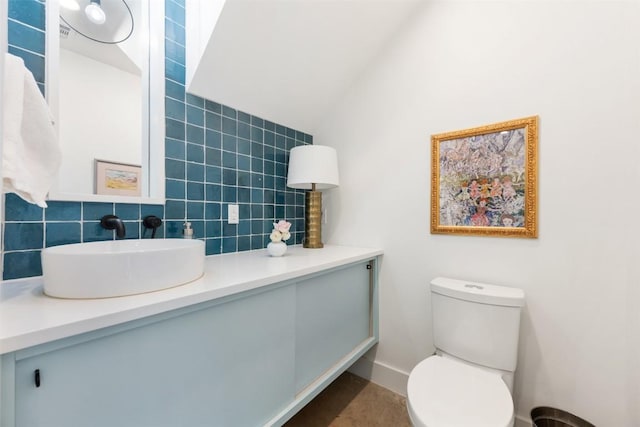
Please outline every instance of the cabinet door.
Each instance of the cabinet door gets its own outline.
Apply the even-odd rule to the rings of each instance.
[[[296,393],[302,390],[371,335],[370,330],[370,294],[369,271],[365,262],[306,280],[298,283],[296,294],[297,305],[296,320]]]
[[[272,418],[294,398],[294,379],[292,369],[294,362],[294,341],[295,287],[289,286],[200,310],[145,326],[20,360],[16,365],[16,426],[21,427],[128,427],[144,427],[257,426]],[[37,368],[40,373],[40,388],[34,385],[34,372]]]

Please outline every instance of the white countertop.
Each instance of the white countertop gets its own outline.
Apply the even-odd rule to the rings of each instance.
[[[382,254],[382,250],[328,245],[321,249],[305,249],[300,246],[290,246],[285,256],[278,258],[269,257],[265,250],[232,253],[207,257],[205,261],[205,273],[203,277],[193,282],[170,289],[139,295],[102,299],[80,300],[69,300],[52,298],[43,294],[42,277],[5,281],[0,286],[0,355],[40,344],[203,302],[217,299],[242,292],[355,262],[367,260]]]

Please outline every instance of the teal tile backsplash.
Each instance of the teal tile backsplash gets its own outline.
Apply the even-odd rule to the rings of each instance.
[[[72,243],[114,239],[114,233],[100,227],[99,218],[108,213],[117,215],[124,220],[128,239],[148,238],[151,232],[142,226],[142,218],[151,214],[161,217],[164,222],[155,237],[180,238],[184,221],[191,221],[195,237],[205,241],[207,255],[265,248],[274,220],[287,219],[293,223],[291,244],[300,244],[304,236],[304,191],[286,188],[286,175],[289,150],[295,146],[313,143],[312,136],[225,105],[185,92],[185,6],[182,0],[165,0],[165,43],[165,134],[166,205],[126,204],[52,201],[46,210],[27,203],[11,193],[5,196],[5,217],[4,280],[41,275],[40,252],[44,247]],[[9,0],[9,52],[22,57],[43,91],[45,82],[44,20],[45,2],[36,0]],[[226,224],[227,208],[230,203],[239,204],[240,224]]]

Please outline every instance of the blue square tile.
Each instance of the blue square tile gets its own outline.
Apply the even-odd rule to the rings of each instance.
[[[140,220],[140,204],[129,204],[115,203],[115,215],[119,217],[120,219],[125,220]]]
[[[237,124],[236,120],[227,117],[223,117],[222,120],[222,132],[227,134],[234,135],[234,137],[237,133]]]
[[[238,251],[246,251],[251,249],[251,241],[249,236],[241,236],[239,237],[238,238]]]
[[[204,202],[192,201],[187,201],[187,218],[191,220],[192,219],[204,219]]]
[[[236,119],[237,115],[237,111],[234,109],[230,107],[223,105],[222,108],[222,112],[223,116],[230,117],[228,118]]]
[[[166,197],[172,199],[185,199],[186,192],[185,191],[185,181],[179,180],[165,179],[165,189]]]
[[[265,145],[274,146],[276,145],[276,138],[275,133],[274,133],[270,131],[264,131],[264,143]]]
[[[8,2],[8,18],[18,21],[30,26],[44,31],[45,27],[45,4],[35,0],[14,0]]]
[[[261,204],[255,203],[251,205],[251,218],[254,219],[262,219],[263,215],[263,207]]]
[[[216,220],[221,218],[221,204],[216,202],[212,203],[209,202],[205,204],[205,219],[212,220]],[[206,236],[209,237],[214,237],[212,236]]]
[[[185,144],[183,141],[179,141],[167,138],[165,140],[165,156],[172,159],[185,160]]]
[[[251,189],[249,188],[242,187],[238,187],[238,194],[237,192],[238,198],[238,202],[243,203],[250,203],[251,193]],[[239,217],[243,218],[246,217],[242,215]]]
[[[286,143],[285,150],[288,151],[289,151],[296,146],[295,141],[294,139],[286,137]]]
[[[172,119],[166,119],[166,137],[175,139],[181,141],[185,141],[185,123],[181,121],[177,121]]]
[[[210,166],[221,166],[222,164],[222,153],[220,149],[208,148],[205,150],[206,158],[206,164]]]
[[[169,59],[165,59],[165,74],[166,78],[170,79],[179,83],[184,84],[186,80],[185,75],[186,77],[186,70],[184,65],[180,64]]]
[[[206,177],[206,182],[209,183],[214,183],[218,184],[222,183],[222,169],[218,166],[207,166],[205,171]]]
[[[239,122],[241,122],[249,124],[251,123],[251,115],[247,113],[241,111],[237,111],[237,118]]]
[[[251,139],[252,141],[262,143],[263,141],[263,130],[260,128],[253,126],[251,128]]]
[[[204,148],[202,145],[187,143],[186,147],[187,155],[187,160],[192,162],[201,163],[205,163],[205,155]]]
[[[228,185],[235,186],[237,183],[237,174],[236,170],[232,169],[223,169],[223,177],[222,181],[224,185]]]
[[[275,148],[272,146],[265,146],[264,149],[264,156],[265,160],[274,161],[275,161]]]
[[[206,129],[205,140],[205,145],[209,148],[221,149],[222,147],[222,135],[220,132]]]
[[[175,100],[169,97],[165,97],[165,113],[166,117],[179,121],[185,121],[185,104],[181,101]]]
[[[254,157],[252,157],[251,160],[251,171],[253,172],[257,172],[262,173],[264,170],[264,166],[263,168],[264,163],[263,159]]]
[[[275,132],[276,124],[270,121],[265,121],[264,126],[265,129],[270,131]]]
[[[207,238],[211,238],[220,237],[222,234],[222,222],[218,220],[214,221],[205,221],[205,235]]]
[[[190,181],[204,182],[204,165],[200,164],[192,163],[187,163],[187,179]]]
[[[264,121],[262,118],[255,116],[251,116],[251,123],[252,125],[260,128],[264,128]]]
[[[250,174],[251,178],[251,185],[253,188],[262,189],[264,185],[264,175],[263,175],[259,173],[252,173]]]
[[[187,92],[186,96],[186,100],[188,104],[201,108],[204,108],[204,98],[198,96]]]
[[[5,223],[4,246],[4,250],[7,251],[33,249],[39,249],[43,248],[44,242],[44,223]]]
[[[242,171],[238,171],[237,174],[237,185],[239,186],[246,187],[250,187],[251,185],[251,174],[248,172]]]
[[[264,177],[264,188],[267,189],[273,189],[275,186],[275,179],[273,175],[269,175],[265,174]]]
[[[83,221],[98,221],[105,215],[114,214],[114,203],[104,203],[82,202],[83,214]]]
[[[81,220],[81,202],[52,201],[48,201],[48,209],[45,209],[45,221],[77,221]]]
[[[284,126],[277,124],[275,126],[275,130],[277,134],[285,135],[286,133],[286,129]]]
[[[262,232],[262,225],[263,221],[261,219],[255,220],[257,219],[252,219],[251,222],[251,233],[254,234],[261,234]]]
[[[194,125],[201,126],[199,127],[204,127],[204,110],[190,105],[187,105],[187,123]]]
[[[264,163],[264,174],[269,175],[275,175],[275,164],[273,161],[269,160],[265,160]]]
[[[255,235],[251,236],[251,249],[254,250],[265,248],[267,244],[266,239],[263,235]]]
[[[193,238],[196,239],[201,239],[205,237],[205,223],[204,221],[200,221],[196,220],[198,221],[190,221],[192,225],[193,233]]]
[[[183,227],[184,221],[167,221],[165,224],[165,232],[166,238],[183,238]]]
[[[111,230],[107,230],[102,227],[99,222],[91,221],[86,221],[82,223],[83,242],[86,242],[112,240],[115,238],[115,233]]]
[[[222,201],[222,186],[218,184],[206,184],[205,192],[206,200],[209,201]]]
[[[296,132],[295,130],[290,128],[286,128],[286,136],[289,138],[293,138],[295,139]]]
[[[252,188],[251,191],[251,202],[255,204],[259,204],[263,203],[264,200],[263,193],[264,190],[260,188]]]
[[[124,221],[125,231],[126,231],[125,238],[126,239],[138,239],[140,238],[140,234],[141,222],[139,221]]]
[[[233,186],[225,186],[227,185],[223,186],[223,194],[222,194],[224,202],[233,203],[237,202],[237,187]],[[222,213],[223,217],[224,219],[226,214],[226,209],[223,209]]]
[[[195,201],[203,201],[205,197],[205,184],[203,183],[187,182],[187,199]]]
[[[36,29],[12,20],[8,20],[8,40],[9,44],[13,45],[32,52],[42,55],[44,55],[45,47],[45,35],[44,31]]]
[[[167,178],[180,179],[185,179],[185,175],[186,165],[184,161],[169,159],[165,159],[165,174]]]
[[[286,139],[284,136],[280,135],[276,135],[275,140],[275,147],[282,150],[286,150]]]
[[[251,205],[248,203],[242,203],[242,201],[239,205],[239,215],[241,222],[247,220],[249,220],[251,216]]]
[[[221,253],[222,249],[222,239],[218,238],[215,238],[211,239],[207,239],[205,245],[206,243],[206,255],[216,255]]]
[[[237,152],[237,139],[235,136],[229,135],[223,135],[222,140],[223,138],[222,145],[223,150],[235,153]]]
[[[165,217],[168,219],[185,219],[185,202],[178,200],[167,200],[165,206]]]
[[[220,104],[213,101],[207,100],[205,98],[205,108],[207,111],[211,111],[220,114],[222,113],[222,107]]]
[[[226,151],[222,152],[222,166],[226,168],[236,168],[237,166],[237,155],[234,153]]]
[[[237,133],[238,137],[244,138],[246,139],[250,139],[251,135],[251,128],[249,124],[248,123],[238,122]]]
[[[5,203],[5,221],[42,221],[44,209],[37,206],[38,205],[31,204],[25,201],[18,196],[12,193],[6,194]]]
[[[26,277],[42,276],[41,255],[41,251],[28,251],[26,252],[20,252],[4,253],[4,264],[3,279],[7,280]]]
[[[275,209],[275,218],[278,220],[282,219],[286,219],[285,207],[282,205],[280,205],[276,204]]]
[[[222,130],[222,119],[220,115],[207,111],[205,114],[205,127],[210,130],[216,130],[218,131]]]
[[[264,213],[263,218],[271,220],[275,218],[275,209],[274,205],[270,204],[267,204],[263,206]],[[271,221],[266,221],[266,224],[270,226],[263,232],[270,232],[270,231],[272,227]]]
[[[223,220],[222,227],[222,235],[226,237],[235,236],[237,236],[237,228],[238,228],[237,224],[229,224],[228,222],[224,221]]]
[[[251,142],[251,155],[256,158],[263,158],[264,156],[264,145],[260,143],[255,142]]]
[[[185,101],[185,89],[184,85],[178,83],[168,79],[165,79],[165,96],[175,99],[179,101]]]
[[[270,234],[273,229],[273,219],[267,219],[263,220],[263,233]]]
[[[187,141],[198,144],[203,145],[205,140],[204,128],[188,124],[186,128],[186,133],[187,131],[186,137]]]
[[[243,154],[249,156],[251,155],[251,142],[248,140],[238,138],[237,143],[237,151],[239,154]]]
[[[45,246],[48,247],[50,246],[65,245],[72,243],[80,243],[81,239],[81,235],[80,222],[49,222],[46,227],[45,238]]]
[[[143,218],[149,215],[153,215],[158,217],[162,219],[164,216],[164,205],[156,205],[142,204],[141,207],[141,218]]]
[[[237,168],[242,171],[249,171],[251,170],[251,166],[250,157],[248,156],[242,155],[238,155],[237,158]]]

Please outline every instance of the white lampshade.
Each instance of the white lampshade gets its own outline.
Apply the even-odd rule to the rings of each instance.
[[[290,153],[287,186],[292,188],[301,189],[312,189],[312,184],[316,184],[316,189],[319,190],[332,188],[339,186],[339,179],[337,159],[337,153],[332,147],[317,145],[307,145],[291,148]]]

